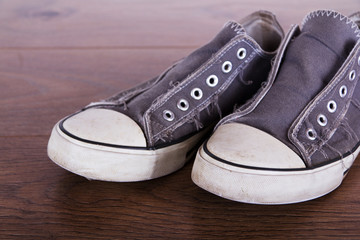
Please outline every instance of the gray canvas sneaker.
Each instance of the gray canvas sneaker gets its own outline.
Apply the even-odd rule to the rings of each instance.
[[[92,103],[80,111],[65,118],[55,125],[48,143],[48,156],[58,165],[72,172],[90,179],[113,181],[136,181],[152,179],[171,173],[181,168],[196,150],[204,135],[211,130],[221,117],[232,112],[235,105],[241,105],[256,93],[266,79],[271,68],[271,62],[283,37],[283,32],[274,15],[265,11],[259,11],[248,16],[240,22],[229,21],[214,39],[171,67],[159,76],[134,88],[120,93],[104,101]]]
[[[360,47],[358,26],[349,18],[333,11],[315,11],[306,16],[300,29],[297,25],[293,26],[281,45],[265,88],[247,103],[220,121],[211,137],[200,148],[195,160],[192,173],[192,179],[199,187],[222,197],[241,202],[261,204],[280,204],[300,202],[325,195],[339,186],[360,151],[360,87],[359,83],[360,65]]]

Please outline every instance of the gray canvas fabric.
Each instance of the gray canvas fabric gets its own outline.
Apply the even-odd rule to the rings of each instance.
[[[277,138],[303,157],[305,164],[309,167],[317,166],[340,158],[352,151],[358,144],[360,136],[360,125],[357,120],[360,116],[360,87],[358,83],[360,71],[360,60],[358,50],[359,30],[355,23],[348,18],[334,11],[317,11],[308,15],[304,20],[301,30],[294,30],[292,40],[279,51],[285,53],[278,57],[281,61],[274,83],[266,94],[253,111],[248,111],[245,115],[246,109],[241,109],[222,121],[222,123],[237,122],[252,126],[262,130]],[[333,100],[338,107],[334,112],[328,110],[328,106]],[[349,82],[349,73],[354,70],[355,78]],[[344,85],[348,93],[344,94]]]
[[[180,140],[214,124],[222,117],[233,111],[234,107],[242,104],[252,96],[260,87],[262,83],[266,80],[271,67],[271,61],[274,56],[283,36],[283,32],[274,15],[265,11],[259,11],[244,19],[241,24],[233,21],[228,22],[216,37],[211,41],[171,67],[158,77],[132,89],[120,93],[104,101],[91,104],[82,111],[91,108],[105,108],[120,112],[129,116],[137,122],[144,132],[147,139],[148,147],[154,148]],[[209,86],[207,79],[214,74],[218,80],[217,86]],[[182,111],[178,106],[180,100],[185,100],[188,104],[188,109]],[[191,94],[197,89],[202,91],[202,98],[196,99]],[[223,68],[226,61],[230,62],[232,66],[229,72],[224,72]],[[237,56],[239,49],[243,49],[246,53],[242,59]],[[194,93],[200,94],[198,90]]]

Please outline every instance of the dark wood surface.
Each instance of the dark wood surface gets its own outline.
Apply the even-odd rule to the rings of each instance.
[[[316,239],[360,239],[360,163],[358,159],[340,188],[325,197],[300,204],[277,206],[266,206],[243,204],[223,199],[206,192],[194,185],[190,178],[192,162],[174,174],[150,181],[133,183],[118,183],[91,181],[68,172],[53,164],[47,157],[46,146],[52,126],[61,118],[77,110],[90,102],[102,99],[114,93],[155,76],[174,62],[210,40],[228,19],[239,19],[256,10],[263,9],[274,10],[286,31],[292,23],[301,23],[303,17],[310,11],[318,9],[334,9],[346,14],[360,10],[359,0],[327,1],[284,1],[246,0],[199,1],[91,0],[82,1],[38,0],[29,1],[3,0],[0,4],[0,239],[231,239]]]

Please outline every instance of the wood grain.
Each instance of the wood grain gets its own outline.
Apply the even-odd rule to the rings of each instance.
[[[335,1],[311,1],[217,0],[181,1],[110,0],[106,1],[94,0],[81,1],[37,0],[31,1],[5,0],[0,3],[0,239],[360,239],[360,196],[360,164],[358,159],[339,189],[324,197],[306,203],[278,206],[264,206],[244,204],[225,200],[204,191],[194,185],[190,178],[192,161],[176,173],[151,181],[132,183],[114,183],[88,180],[68,172],[52,163],[47,157],[46,146],[52,126],[61,118],[77,110],[92,101],[96,101],[155,76],[172,63],[186,55],[212,38],[228,19],[239,19],[258,9],[266,9],[275,12],[286,30],[292,23],[300,23],[307,12],[321,8],[332,9],[348,14],[360,9],[359,0]]]

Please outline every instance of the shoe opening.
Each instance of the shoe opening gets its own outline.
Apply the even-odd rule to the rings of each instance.
[[[244,28],[247,34],[253,38],[260,46],[263,50],[268,52],[272,52],[276,51],[280,44],[284,36],[284,33],[274,14],[266,11],[259,11],[252,14],[240,21],[241,24]]]

